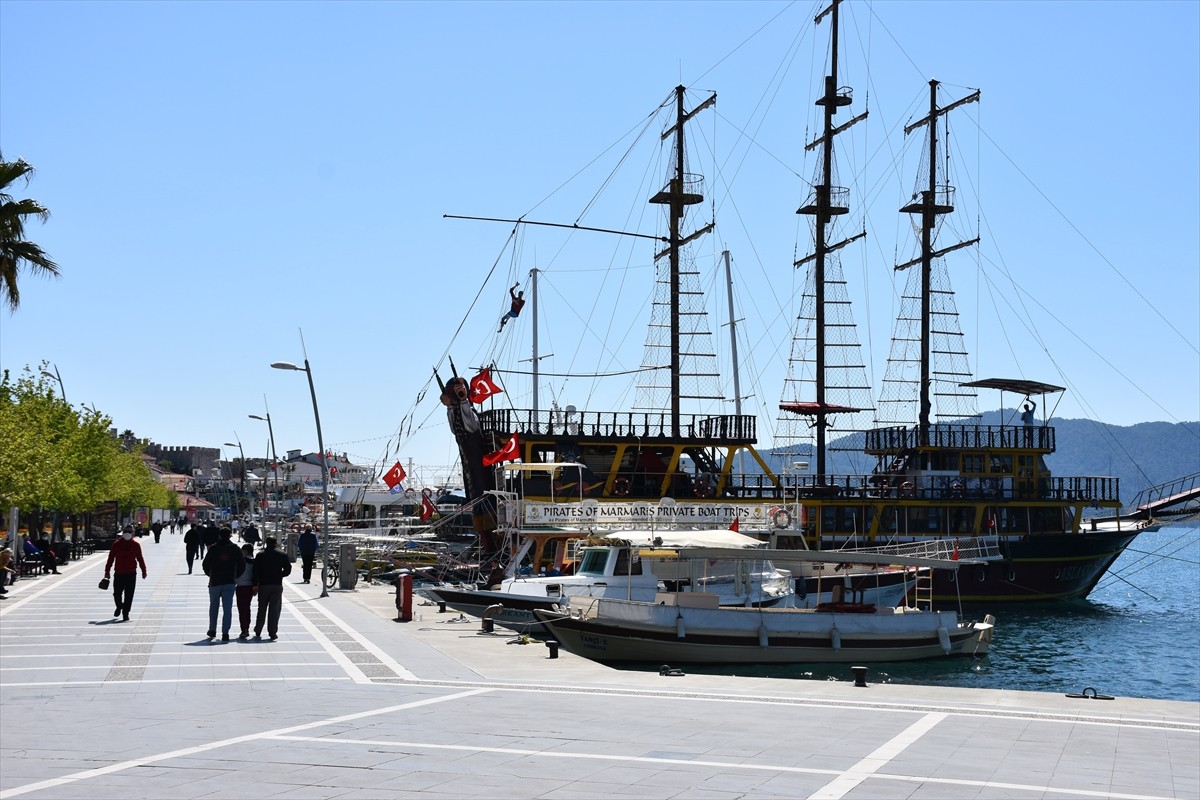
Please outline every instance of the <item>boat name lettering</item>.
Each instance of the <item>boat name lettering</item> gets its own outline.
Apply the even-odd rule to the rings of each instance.
[[[684,521],[698,520],[722,522],[727,523],[738,517],[744,520],[752,519],[756,516],[751,509],[742,509],[726,505],[686,505],[660,506],[656,504],[607,504],[603,506],[583,504],[531,504],[525,508],[528,519],[546,522],[586,519],[599,522],[641,520]]]

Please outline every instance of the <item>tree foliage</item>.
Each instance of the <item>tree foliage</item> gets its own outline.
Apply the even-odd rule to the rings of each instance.
[[[102,502],[116,500],[123,507],[178,508],[176,494],[156,480],[141,458],[141,444],[131,447],[111,433],[111,418],[93,409],[75,408],[58,396],[52,383],[27,366],[15,381],[6,370],[0,378],[0,508],[16,506],[26,511],[40,507],[54,509],[69,514],[89,512]]]
[[[20,294],[17,283],[19,274],[23,269],[48,276],[59,276],[59,268],[39,246],[25,238],[25,223],[28,218],[36,218],[44,222],[49,218],[49,211],[34,199],[15,199],[11,193],[13,185],[23,179],[27,185],[34,172],[34,168],[22,159],[7,163],[0,155],[0,296],[13,312],[19,305]]]

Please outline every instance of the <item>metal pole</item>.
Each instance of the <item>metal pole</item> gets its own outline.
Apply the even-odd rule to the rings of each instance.
[[[302,368],[289,362],[275,362],[271,364],[272,368],[287,370],[304,371],[307,375],[314,412],[314,417],[317,431],[322,480],[323,515],[324,515],[321,542],[323,557],[321,576],[322,589],[320,597],[328,597],[327,583],[328,569],[328,468],[323,441],[316,394],[310,365],[306,356]]]
[[[270,449],[269,458],[273,465],[272,471],[275,479],[276,495],[276,502],[281,504],[282,499],[279,476],[279,465],[273,432],[273,428],[269,411],[265,411],[265,417],[261,417],[253,414],[249,415],[250,418],[268,422]],[[281,529],[281,520],[277,509],[275,524],[277,543],[279,540]],[[264,521],[265,519],[265,508],[264,510]],[[264,405],[266,403],[264,395]]]
[[[312,374],[308,359],[305,357],[304,368],[308,379],[314,412],[322,471],[322,496],[323,518],[322,547],[323,554],[322,565],[322,589],[320,597],[328,597],[327,582],[328,562],[328,464],[324,447],[316,395]]]

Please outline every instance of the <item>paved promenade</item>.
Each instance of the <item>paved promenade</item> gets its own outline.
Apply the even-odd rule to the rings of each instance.
[[[542,644],[515,644],[508,634],[482,635],[477,624],[419,605],[420,620],[396,624],[393,590],[368,586],[318,599],[318,585],[297,585],[299,568],[286,581],[279,641],[207,641],[207,580],[198,570],[186,575],[182,535],[164,534],[160,544],[141,539],[151,575],[139,583],[130,622],[114,622],[110,593],[97,589],[106,553],[69,564],[60,575],[19,581],[0,605],[0,800],[7,798],[429,798],[642,798],[690,800],[756,798],[1200,798],[1200,704],[1141,700],[1072,700],[1059,695],[1001,691],[704,676],[669,677],[609,669],[564,652],[553,661]]]

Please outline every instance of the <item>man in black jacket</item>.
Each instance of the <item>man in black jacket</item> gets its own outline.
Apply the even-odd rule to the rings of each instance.
[[[184,540],[186,551],[186,558],[188,569],[188,574],[191,574],[193,570],[193,563],[202,545],[202,534],[198,523],[193,523],[184,536]]]
[[[281,612],[282,596],[282,580],[291,572],[291,564],[286,555],[277,550],[277,540],[269,535],[264,541],[264,548],[254,559],[253,577],[258,599],[255,629],[255,638],[260,640],[265,620],[270,640],[275,641],[278,637],[278,624]]]
[[[222,641],[229,641],[229,632],[232,621],[232,605],[237,577],[242,573],[245,564],[241,549],[231,541],[232,531],[228,528],[220,528],[217,542],[209,548],[202,564],[203,572],[209,576],[209,628],[206,635],[210,640],[216,637],[216,625],[219,605],[223,607],[222,630]]]

